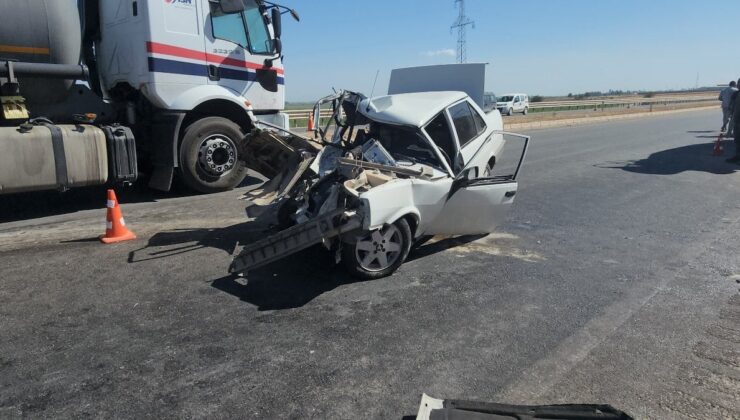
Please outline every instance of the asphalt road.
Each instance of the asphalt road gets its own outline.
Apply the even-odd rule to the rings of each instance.
[[[240,190],[215,196],[167,197],[137,191],[121,194],[125,218],[140,240],[106,247],[94,240],[104,227],[104,197],[98,189],[63,197],[44,195],[2,198],[0,233],[0,417],[87,417],[392,418],[415,414],[422,391],[436,397],[519,403],[607,402],[640,418],[740,418],[740,177],[740,168],[710,154],[720,117],[717,111],[703,111],[629,121],[531,132],[534,141],[523,171],[513,214],[497,233],[485,238],[442,239],[418,249],[396,275],[377,281],[354,282],[324,254],[314,249],[252,273],[247,281],[225,275],[234,246],[258,235],[244,220]]]

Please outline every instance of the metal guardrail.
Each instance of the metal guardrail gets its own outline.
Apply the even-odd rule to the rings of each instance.
[[[623,107],[627,108],[645,106],[666,106],[680,104],[716,101],[718,96],[713,95],[674,95],[656,96],[651,98],[639,97],[610,98],[606,99],[592,99],[544,102],[530,102],[529,109],[532,113],[560,110],[564,111],[584,109],[602,109]],[[289,115],[291,122],[291,127],[306,127],[309,115],[313,111],[309,109],[301,109],[297,110],[289,110],[283,111]],[[326,110],[321,112],[319,123],[323,124],[331,115],[331,110]]]

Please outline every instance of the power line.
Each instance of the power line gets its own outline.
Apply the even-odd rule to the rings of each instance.
[[[475,22],[467,17],[465,14],[465,0],[455,0],[454,3],[459,9],[459,13],[457,19],[450,28],[451,31],[457,29],[458,33],[457,50],[457,63],[464,63],[467,61],[466,46],[466,29],[468,25],[475,29]]]

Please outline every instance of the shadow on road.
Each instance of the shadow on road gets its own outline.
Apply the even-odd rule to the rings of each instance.
[[[488,236],[484,234],[482,235],[470,235],[451,237],[447,237],[422,245],[417,248],[412,250],[406,262],[408,262],[441,252],[459,246],[466,245],[470,243]]]
[[[72,213],[85,210],[104,209],[106,205],[106,191],[108,187],[101,186],[72,189],[63,193],[56,191],[45,191],[13,194],[0,196],[0,223],[25,220],[50,216]],[[168,192],[157,191],[147,187],[146,182],[142,181],[134,186],[116,188],[117,197],[121,203],[137,203],[154,202],[169,199],[197,195],[178,183],[174,183],[172,189]],[[262,180],[253,176],[248,176],[240,186],[250,186],[260,184]]]
[[[656,152],[643,159],[630,161],[607,162],[593,165],[600,168],[621,169],[625,171],[644,174],[667,175],[672,175],[687,171],[696,171],[722,175],[735,173],[740,170],[740,166],[725,162],[726,159],[734,149],[731,140],[726,140],[721,143],[725,151],[724,156],[712,156],[714,142],[688,145]]]
[[[343,284],[347,284],[357,281],[348,275],[340,267],[336,267],[332,255],[319,245],[293,255],[285,259],[249,272],[248,279],[230,274],[210,282],[213,287],[254,305],[261,310],[271,310],[301,307],[323,293]],[[129,253],[128,262],[133,264],[177,257],[192,252],[208,248],[221,250],[230,255],[234,254],[240,246],[265,236],[267,230],[264,225],[253,222],[246,222],[223,228],[199,229],[182,229],[166,231],[154,234],[148,241],[146,245]],[[224,264],[222,271],[226,272],[228,265]]]
[[[335,265],[331,254],[320,246],[315,246],[292,256],[288,259],[268,265],[249,272],[244,278],[234,275],[225,276],[212,281],[212,287],[236,297],[257,307],[260,311],[289,309],[302,307],[317,297],[342,285],[351,284],[362,280],[351,277],[341,266]]]
[[[222,228],[178,229],[156,233],[148,240],[145,246],[130,252],[128,258],[128,263],[135,263],[168,258],[205,248],[219,249],[229,254],[234,254],[237,244],[253,240],[264,231],[255,227],[253,223],[246,222]]]
[[[335,264],[331,254],[321,246],[315,246],[292,256],[288,259],[265,266],[249,272],[245,277],[230,275],[212,281],[211,286],[256,306],[260,311],[290,309],[304,306],[317,297],[340,286],[373,280],[363,280],[352,277],[340,266]],[[485,235],[444,238],[412,250],[407,262],[424,257],[477,240]]]

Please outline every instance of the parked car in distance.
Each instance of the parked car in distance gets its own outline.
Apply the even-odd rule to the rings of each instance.
[[[529,108],[529,99],[527,94],[519,93],[515,93],[513,94],[506,94],[498,98],[497,105],[496,105],[501,114],[510,116],[514,113],[522,113],[523,115],[527,115]]]
[[[483,111],[487,113],[497,109],[497,98],[494,92],[485,92],[483,98],[484,105],[483,106]]]

